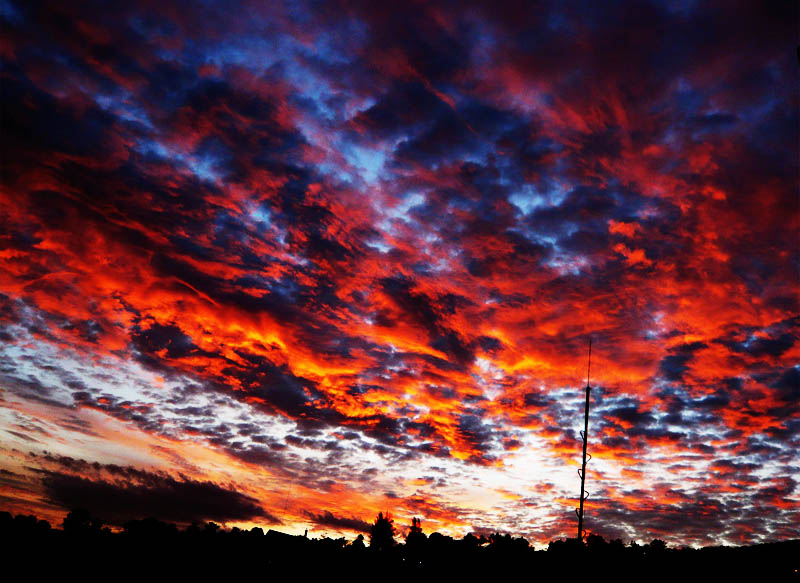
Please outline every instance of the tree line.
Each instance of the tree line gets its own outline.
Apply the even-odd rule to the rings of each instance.
[[[589,534],[584,540],[566,539],[551,541],[545,551],[535,551],[525,538],[503,533],[484,535],[469,534],[459,539],[439,533],[424,534],[420,519],[415,517],[406,532],[400,531],[389,514],[379,513],[368,532],[350,541],[340,538],[297,536],[258,527],[225,529],[212,521],[183,527],[154,518],[129,520],[116,533],[88,511],[79,508],[69,512],[58,529],[32,515],[16,515],[0,511],[0,538],[5,541],[6,556],[17,561],[34,553],[52,557],[54,565],[72,565],[79,558],[92,560],[82,563],[89,573],[101,574],[127,563],[132,571],[149,566],[185,574],[235,573],[246,575],[262,572],[318,576],[379,573],[390,579],[396,576],[458,576],[468,578],[529,571],[533,574],[570,577],[575,573],[593,574],[602,573],[633,578],[643,574],[661,574],[740,578],[746,574],[773,574],[784,580],[800,580],[800,540],[738,547],[671,548],[658,538],[642,545],[617,539],[608,541],[598,534]]]

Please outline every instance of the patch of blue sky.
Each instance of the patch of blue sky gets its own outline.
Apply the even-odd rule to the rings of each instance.
[[[263,205],[259,205],[249,212],[250,216],[259,228],[270,228],[273,224],[272,214],[271,214],[270,210]]]
[[[136,150],[146,155],[154,155],[165,160],[180,164],[189,170],[199,178],[205,181],[214,182],[220,181],[221,177],[215,166],[217,161],[212,157],[207,155],[197,156],[184,154],[168,147],[156,140],[140,140],[135,147]]]
[[[416,206],[422,205],[426,202],[426,198],[424,194],[419,192],[410,192],[405,195],[402,202],[387,210],[387,214],[393,218],[397,218],[409,222],[411,221],[409,214],[410,209]]]
[[[447,202],[448,209],[469,212],[481,212],[481,209],[488,206],[485,201],[476,201],[464,195],[453,194]]]
[[[273,222],[272,216],[267,209],[262,209],[252,212],[251,216],[257,221],[256,226],[260,235],[268,239],[277,243],[284,251],[288,251],[288,246],[286,241],[287,233],[277,222]],[[287,256],[294,264],[305,265],[309,263],[307,259],[287,252]]]
[[[382,253],[387,253],[394,248],[390,245],[389,245],[383,241],[378,239],[373,239],[365,242],[366,245]]]
[[[94,98],[97,105],[105,111],[111,113],[120,119],[130,122],[135,122],[149,128],[153,127],[145,109],[131,103],[130,99],[130,95],[120,96],[105,94],[97,94]]]
[[[422,235],[422,240],[426,242],[429,245],[433,244],[437,244],[441,242],[441,237],[435,232],[430,231]]]
[[[185,157],[185,161],[186,165],[197,177],[209,182],[216,182],[220,180],[221,176],[216,167],[216,160],[209,156],[205,155],[206,156],[191,156]]]
[[[151,155],[164,159],[172,159],[173,157],[172,153],[162,144],[159,141],[150,139],[143,139],[138,141],[134,147],[135,150],[145,155]]]
[[[341,121],[341,113],[338,108],[330,107],[329,100],[336,96],[336,92],[327,81],[307,68],[298,65],[294,65],[286,70],[285,77],[296,90],[298,96],[313,104],[313,108],[304,108],[315,116],[328,121]]]
[[[546,195],[541,193],[532,185],[528,184],[523,184],[521,191],[509,195],[508,200],[513,205],[524,215],[529,215],[538,208],[543,207],[550,206],[550,200]]]
[[[560,179],[547,181],[547,187],[544,191],[550,206],[558,206],[562,204],[574,187],[575,186]],[[563,161],[559,161],[556,171],[559,171],[563,165]]]
[[[277,52],[282,55],[281,60],[286,66],[282,71],[282,77],[292,85],[296,91],[296,97],[294,101],[303,109],[317,117],[330,121],[340,122],[344,120],[340,107],[331,107],[330,103],[331,99],[337,97],[339,93],[325,77],[317,71],[321,68],[314,66],[314,61],[321,62],[329,67],[346,64],[348,59],[337,57],[335,52],[326,47],[326,38],[315,38],[313,46],[309,47],[291,38],[283,38],[278,44]],[[302,108],[303,100],[314,105],[311,112],[308,107]]]
[[[561,254],[561,250],[558,245],[558,235],[536,230],[527,226],[518,224],[516,227],[507,229],[509,233],[514,233],[522,236],[530,242],[535,244],[547,246],[555,250],[553,251]]]
[[[314,170],[326,177],[345,184],[353,183],[352,182],[354,178],[351,173],[344,168],[332,161],[323,161],[315,164]]]
[[[362,113],[367,111],[379,102],[375,96],[348,96],[350,97],[343,105],[342,111],[344,120],[350,120]]]
[[[527,216],[540,208],[556,207],[562,204],[572,189],[573,186],[559,180],[547,180],[539,188],[526,182],[522,187],[520,191],[512,193],[508,198],[509,202],[519,209],[523,215]]]
[[[358,146],[354,144],[350,144],[342,149],[342,153],[351,165],[362,170],[360,177],[366,181],[371,183],[376,181],[384,165],[386,158],[385,153],[378,149],[366,147]]]
[[[323,131],[323,129],[320,125],[317,119],[312,116],[309,112],[305,112],[305,114],[300,116],[295,122],[295,127],[309,143],[316,144],[315,136],[317,133]]]
[[[742,344],[746,349],[749,349],[752,345],[754,343],[758,341],[759,339],[755,334],[751,334]]]
[[[351,144],[347,144],[334,136],[331,142],[326,142],[322,144],[318,144],[317,135],[327,135],[328,130],[320,126],[312,116],[304,115],[297,120],[295,126],[309,143],[321,146],[325,150],[330,153],[341,154],[352,167],[363,170],[355,175],[351,169],[339,164],[332,155],[325,160],[315,163],[315,171],[333,180],[346,184],[352,184],[358,182],[360,178],[370,177],[370,181],[374,181],[376,177],[371,176],[370,169],[375,167],[375,161],[370,159],[369,154],[360,154],[354,150],[355,146]]]
[[[280,36],[266,36],[262,37],[246,36],[238,37],[232,36],[213,46],[200,48],[205,63],[223,67],[229,65],[236,65],[257,72],[262,72],[267,70],[279,63],[284,62],[290,54],[290,50],[287,46],[285,38]]]

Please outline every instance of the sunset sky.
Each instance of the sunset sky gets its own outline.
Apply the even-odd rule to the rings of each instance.
[[[510,532],[540,546],[575,533],[588,342],[592,338],[592,392],[585,528],[610,539],[663,540],[672,545],[745,544],[796,538],[800,521],[800,403],[797,16],[792,2],[289,2],[4,2],[0,5],[2,74],[0,227],[0,510],[37,515],[58,525],[69,508],[84,506],[113,526],[151,515],[183,524],[198,521],[352,539],[387,510],[403,534],[416,515],[426,533]]]

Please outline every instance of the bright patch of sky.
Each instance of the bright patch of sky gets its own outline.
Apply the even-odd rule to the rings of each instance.
[[[269,209],[262,205],[259,205],[249,212],[250,217],[262,228],[268,228],[272,226],[272,217],[271,213]]]
[[[152,128],[151,122],[144,108],[132,104],[130,100],[132,96],[128,95],[120,95],[98,94],[94,98],[97,105],[105,111],[111,113],[120,119],[141,124],[148,128]]]
[[[410,222],[409,210],[414,207],[425,203],[426,199],[424,194],[417,192],[411,192],[404,197],[403,201],[392,207],[387,210],[387,214],[392,217],[401,219],[407,222]]]
[[[174,148],[167,146],[156,140],[140,140],[135,147],[137,150],[146,155],[155,155],[160,158],[181,164],[201,180],[211,182],[218,182],[221,178],[217,171],[216,166],[217,162],[211,155],[199,155],[185,154]]]
[[[394,248],[390,245],[386,244],[386,243],[379,239],[372,239],[365,242],[366,246],[373,248],[383,253],[387,253]]]
[[[651,315],[652,321],[651,327],[646,330],[645,335],[648,339],[653,339],[658,337],[666,331],[666,327],[663,323],[664,315],[662,312],[656,312]]]
[[[345,156],[352,165],[362,170],[361,178],[371,183],[376,181],[386,159],[385,153],[380,150],[354,145],[349,145],[342,151]]]
[[[189,156],[184,158],[186,164],[197,177],[210,182],[215,182],[221,179],[215,167],[217,162],[210,156],[204,155],[202,156]]]
[[[509,195],[508,201],[519,209],[522,214],[527,216],[540,208],[560,206],[569,193],[569,187],[565,184],[553,181],[549,183],[547,189],[543,191],[529,184],[524,184],[521,191]]]
[[[538,208],[548,205],[548,198],[537,192],[535,188],[529,184],[525,184],[521,192],[509,195],[509,202],[519,209],[523,215],[528,215]]]

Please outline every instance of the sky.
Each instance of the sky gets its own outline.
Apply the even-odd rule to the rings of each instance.
[[[402,535],[416,516],[426,533],[512,533],[541,548],[553,539],[575,536],[588,345],[593,342],[585,528],[608,539],[665,540],[669,545],[747,544],[796,538],[800,521],[800,403],[797,15],[789,2],[174,2],[4,2],[0,4],[2,67],[0,239],[0,510],[37,515],[58,525],[69,508],[85,506],[113,527],[148,515],[184,524],[194,521],[352,539],[388,510]]]

